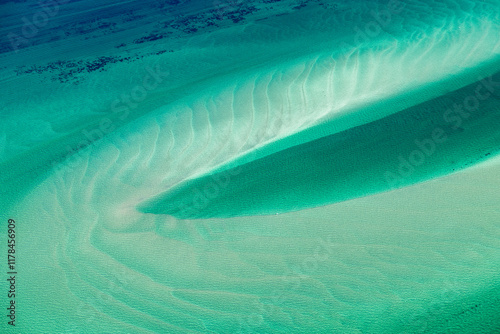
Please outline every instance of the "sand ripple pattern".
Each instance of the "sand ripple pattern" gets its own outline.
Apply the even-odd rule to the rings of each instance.
[[[15,208],[23,210],[19,220],[32,221],[31,235],[49,233],[56,242],[46,245],[32,244],[45,252],[33,256],[43,265],[57,268],[64,278],[57,288],[73,297],[66,302],[83,321],[60,331],[97,333],[104,322],[110,330],[138,333],[291,333],[298,332],[399,333],[405,330],[440,332],[449,322],[465,323],[462,313],[473,319],[479,314],[493,317],[499,289],[496,280],[499,255],[498,201],[493,195],[498,187],[498,165],[488,166],[485,180],[470,172],[452,175],[427,184],[330,206],[269,217],[238,217],[225,220],[182,220],[166,215],[139,212],[136,206],[188,180],[210,173],[236,161],[247,161],[324,136],[361,126],[472,83],[496,66],[500,50],[498,1],[429,2],[409,1],[404,13],[361,46],[353,42],[353,37],[325,39],[326,33],[311,37],[310,50],[266,60],[250,68],[208,79],[202,89],[184,95],[128,123],[99,142],[80,151],[71,162],[62,163]],[[269,23],[250,23],[238,37],[244,43],[261,33],[275,31],[277,40],[322,27],[313,20],[278,30]],[[330,26],[357,16],[362,30],[371,10],[384,8],[380,2],[324,17]],[[469,202],[456,211],[442,189],[455,186],[465,192]],[[329,125],[312,136],[308,129]],[[194,41],[187,52],[199,52]],[[412,203],[402,201],[409,196],[419,199]],[[484,210],[485,216],[477,217],[477,210]],[[384,323],[372,322],[368,319],[382,319]],[[439,220],[440,213],[451,219]],[[490,291],[489,298],[480,291]]]

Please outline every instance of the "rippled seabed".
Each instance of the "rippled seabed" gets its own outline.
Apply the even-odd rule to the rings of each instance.
[[[7,245],[7,219],[16,220],[16,327],[11,327],[3,315],[1,332],[24,333],[500,333],[500,229],[499,190],[500,186],[500,1],[357,1],[353,2],[303,1],[133,1],[116,4],[64,1],[45,4],[18,1],[2,4],[0,161],[0,197],[3,245]],[[7,308],[7,281],[2,279],[2,309]]]

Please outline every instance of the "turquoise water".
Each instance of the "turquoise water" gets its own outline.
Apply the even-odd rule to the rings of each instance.
[[[485,89],[485,82],[478,82],[373,122],[285,149],[261,158],[186,182],[162,195],[139,206],[141,212],[172,215],[178,218],[203,218],[282,213],[342,201],[404,186],[459,170],[498,153],[500,137],[498,131],[500,112],[497,98],[489,99],[467,109],[463,103],[478,90]],[[497,83],[500,71],[491,77]],[[454,110],[454,105],[462,106],[461,111]]]
[[[16,220],[16,274],[8,274],[7,260],[3,263],[1,302],[5,310],[15,300],[15,327],[4,315],[0,332],[14,333],[498,333],[499,267],[500,105],[500,3],[496,1],[354,1],[187,1],[109,3],[60,1],[43,6],[34,2],[9,2],[0,6],[3,21],[0,72],[0,211],[2,244],[9,244],[8,219]],[[8,297],[10,275],[16,275],[16,297]]]

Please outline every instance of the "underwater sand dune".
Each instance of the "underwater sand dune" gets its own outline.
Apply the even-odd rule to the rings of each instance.
[[[0,189],[2,209],[19,221],[20,251],[19,270],[26,283],[19,298],[20,328],[26,333],[337,333],[440,333],[460,328],[463,332],[488,333],[498,328],[499,262],[498,194],[500,169],[498,160],[500,104],[498,1],[405,2],[405,7],[385,17],[388,2],[318,2],[294,10],[298,3],[285,1],[260,5],[239,24],[230,22],[222,29],[200,27],[206,16],[183,18],[188,35],[181,30],[148,44],[130,42],[114,51],[113,57],[137,56],[136,61],[116,61],[100,70],[73,78],[79,85],[59,81],[59,71],[2,75],[2,101]],[[131,93],[160,63],[163,81],[127,111],[121,95]],[[115,129],[99,137],[101,120],[109,119]],[[95,41],[107,41],[114,48],[120,32],[112,32]],[[31,57],[29,47],[9,62],[20,63]],[[134,40],[156,38],[146,26]],[[193,3],[192,15],[201,13],[207,3]],[[99,54],[99,48],[81,48],[87,56]],[[56,50],[75,50],[75,44],[58,45]],[[21,87],[33,94],[27,99],[20,98]],[[119,112],[109,107],[119,98]],[[190,6],[181,3],[179,12]]]
[[[181,218],[202,218],[281,213],[341,201],[407,185],[462,169],[497,153],[500,148],[500,136],[497,131],[500,120],[500,95],[488,90],[488,82],[500,83],[500,71],[488,78],[382,119],[278,152],[254,161],[189,181],[139,206],[142,212],[168,214]]]

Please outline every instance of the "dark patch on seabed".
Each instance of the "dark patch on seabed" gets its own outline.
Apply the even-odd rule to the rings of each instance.
[[[329,204],[409,185],[453,172],[468,167],[496,154],[500,149],[500,86],[500,71],[493,75],[462,88],[376,121],[280,151],[227,170],[190,180],[138,206],[141,212],[171,215],[181,219],[276,214]]]
[[[406,319],[401,321],[404,325],[393,325],[394,330],[387,333],[420,333],[439,334],[443,333],[484,334],[500,333],[500,314],[498,310],[500,303],[500,285],[497,285],[478,293],[469,295],[463,298],[457,298],[451,301],[445,302],[435,302],[426,309],[414,313]]]
[[[79,44],[89,40],[99,43],[105,36],[116,35],[122,42],[112,47],[128,53],[125,55],[116,55],[106,50],[106,55],[87,59],[56,60],[48,63],[17,67],[14,71],[16,75],[52,73],[51,80],[66,83],[79,84],[86,79],[85,74],[96,71],[104,71],[108,69],[109,65],[122,62],[129,63],[151,56],[175,51],[171,49],[161,48],[152,52],[145,52],[140,49],[132,48],[133,51],[128,51],[129,47],[134,45],[148,43],[148,47],[165,44],[171,39],[180,39],[198,33],[203,34],[222,27],[231,26],[242,24],[258,12],[262,12],[265,8],[258,8],[248,1],[235,0],[204,8],[195,14],[183,13],[182,9],[178,9],[185,1],[176,1],[158,2],[154,1],[142,2],[141,9],[127,9],[132,4],[109,6],[96,12],[91,18],[86,17],[80,18],[74,16],[72,3],[67,3],[57,9],[58,15],[51,19],[50,26],[44,27],[43,33],[37,34],[28,40],[17,31],[8,38],[7,43],[0,44],[0,54],[31,47],[76,38]],[[128,28],[150,24],[148,17],[155,12],[157,16],[151,28],[138,37],[136,30],[131,30],[128,38],[124,39],[121,33]],[[306,7],[308,2],[303,1],[289,3],[290,8],[283,8],[284,14],[287,10],[296,11]],[[308,1],[322,6],[327,6],[321,0]],[[265,5],[280,1],[264,1]],[[71,15],[72,19],[67,21],[65,15]],[[265,17],[259,20],[264,20],[269,17]]]

